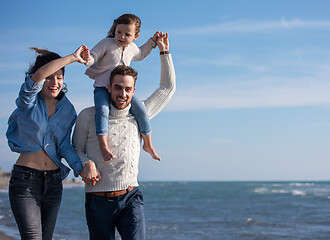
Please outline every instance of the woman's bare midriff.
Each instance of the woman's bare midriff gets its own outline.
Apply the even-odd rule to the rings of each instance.
[[[16,162],[16,165],[24,166],[40,170],[53,170],[58,168],[58,167],[51,159],[44,150],[41,151],[36,153],[28,154],[21,154]]]

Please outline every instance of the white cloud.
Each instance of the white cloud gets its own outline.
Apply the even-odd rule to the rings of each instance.
[[[321,21],[319,20],[315,21],[303,20],[299,19],[289,20],[282,18],[281,20],[273,21],[263,21],[241,20],[227,22],[211,25],[195,27],[183,29],[178,29],[172,32],[175,34],[189,34],[206,34],[206,33],[215,35],[215,34],[238,33],[252,33],[257,32],[272,31],[292,29],[321,29],[330,30],[330,21]]]
[[[281,107],[311,106],[314,105],[330,105],[330,83],[326,81],[319,81],[316,83],[311,79],[291,79],[287,78],[282,80],[274,79],[263,79],[252,81],[246,81],[227,83],[220,83],[209,85],[202,85],[189,88],[185,87],[184,90],[178,89],[169,105],[167,109],[169,111],[202,110],[217,109],[244,108],[258,108]]]

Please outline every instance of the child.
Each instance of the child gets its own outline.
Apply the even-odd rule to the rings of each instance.
[[[153,48],[157,47],[156,43],[158,32],[143,45],[139,49],[134,42],[139,36],[141,22],[140,18],[132,14],[124,14],[115,20],[106,38],[102,40],[89,52],[85,53],[84,59],[91,58],[85,65],[89,67],[84,74],[95,80],[94,87],[95,116],[96,134],[98,136],[100,148],[105,162],[115,158],[108,147],[107,138],[108,122],[110,103],[110,97],[108,92],[109,80],[111,72],[116,66],[121,65],[129,66],[131,61],[138,61],[142,60],[148,56]],[[151,155],[155,160],[162,160],[157,154],[152,144],[151,137],[151,131],[150,122],[147,111],[142,103],[136,97],[132,97],[130,112],[135,116],[144,142],[143,149]]]

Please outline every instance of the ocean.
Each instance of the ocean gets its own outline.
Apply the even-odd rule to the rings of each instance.
[[[330,182],[140,182],[140,188],[144,196],[145,213],[147,228],[147,239],[156,240],[213,240],[217,239],[226,240],[295,240],[305,239],[309,240],[330,239]],[[54,240],[88,240],[88,233],[84,210],[84,187],[79,185],[65,185],[62,203],[54,235]],[[0,230],[18,240],[18,232],[9,206],[8,191],[2,190],[0,194]]]

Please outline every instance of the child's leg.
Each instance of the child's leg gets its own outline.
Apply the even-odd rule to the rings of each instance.
[[[161,160],[161,159],[157,154],[152,144],[151,135],[151,127],[149,118],[147,110],[143,104],[134,96],[133,95],[131,102],[131,107],[130,111],[135,117],[141,134],[144,142],[143,147],[144,150],[149,153],[152,157],[153,158],[157,160]]]
[[[100,149],[103,157],[105,161],[109,161],[113,158],[113,154],[111,152],[108,147],[107,139],[108,127],[109,115],[110,101],[110,97],[107,89],[103,87],[96,87],[94,91],[95,114],[95,118],[96,134],[98,136]]]

